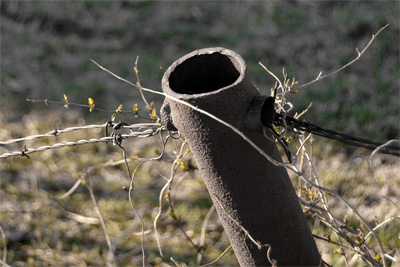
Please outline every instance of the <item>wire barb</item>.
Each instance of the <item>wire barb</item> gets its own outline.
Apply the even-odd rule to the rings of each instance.
[[[39,147],[40,148],[27,149],[25,144],[23,150],[9,153],[5,153],[0,155],[0,159],[17,156],[24,156],[29,159],[28,154],[36,152],[39,152],[51,149],[80,145],[91,143],[106,142],[113,142],[113,144],[121,144],[122,140],[133,137],[149,137],[155,135],[161,131],[161,125],[157,123],[142,123],[129,125],[125,123],[111,123],[107,122],[107,123],[100,125],[90,125],[78,127],[73,127],[67,128],[63,130],[57,130],[58,135],[64,133],[79,130],[87,129],[104,128],[111,127],[115,128],[111,135],[100,138],[95,138],[87,140],[80,140],[75,142],[59,143],[51,145]],[[22,138],[10,140],[4,142],[0,142],[0,145],[6,145],[16,143],[23,141],[32,140],[48,137],[54,137],[54,131],[45,134],[30,136]],[[115,129],[128,129],[132,131],[128,134],[117,134]]]

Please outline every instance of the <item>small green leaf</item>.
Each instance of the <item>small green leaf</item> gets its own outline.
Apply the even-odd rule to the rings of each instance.
[[[158,117],[156,113],[156,109],[154,108],[152,109],[151,118],[153,120],[158,121]]]
[[[375,214],[374,219],[374,221],[377,226],[378,224],[378,218]]]
[[[69,109],[69,104],[68,99],[65,93],[64,95],[64,99],[65,103],[64,107],[68,109]]]
[[[335,254],[338,254],[343,255],[343,250],[340,248],[338,248],[335,252]]]
[[[181,161],[179,165],[180,167],[181,168],[185,171],[189,171],[189,166],[183,161]]]
[[[359,245],[363,245],[365,242],[366,241],[364,237],[362,236],[364,235],[360,235],[360,234],[356,236],[356,242],[357,240]]]
[[[116,111],[118,114],[122,112],[123,105],[121,103]]]
[[[113,114],[111,120],[114,121],[117,115],[121,113],[122,111],[123,106],[121,103],[116,111],[117,112]]]
[[[147,105],[146,108],[146,110],[151,111],[153,108],[154,110],[154,102],[153,100],[150,104],[150,106]]]
[[[134,104],[133,108],[134,114],[136,117],[140,114],[139,113],[140,109],[139,109],[137,104]]]
[[[95,104],[92,98],[88,98],[88,102],[90,107],[90,112],[92,112],[94,110]]]
[[[111,120],[114,121],[116,117],[119,113],[114,113],[112,116]]]
[[[78,179],[82,177],[82,173],[78,172],[79,173],[73,173],[72,176],[73,178],[77,178]]]
[[[360,221],[360,231],[364,232],[364,225],[362,221]]]

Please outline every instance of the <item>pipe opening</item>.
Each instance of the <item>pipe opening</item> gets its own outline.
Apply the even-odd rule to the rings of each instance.
[[[240,73],[235,65],[240,66],[239,62],[234,58],[216,52],[212,54],[198,55],[191,57],[180,64],[170,73],[169,82],[170,88],[177,93],[184,94],[197,94],[211,92],[230,85],[234,83],[239,78]]]

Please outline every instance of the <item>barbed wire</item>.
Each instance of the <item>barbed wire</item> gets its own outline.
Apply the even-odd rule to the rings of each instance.
[[[0,159],[17,156],[25,156],[29,158],[28,154],[57,148],[68,147],[79,145],[82,145],[90,143],[106,142],[121,143],[123,139],[135,137],[149,137],[154,135],[158,133],[161,129],[161,125],[157,123],[142,123],[129,125],[124,123],[118,123],[108,122],[101,125],[91,125],[76,127],[70,127],[63,130],[54,130],[49,132],[45,134],[29,136],[27,137],[10,140],[4,142],[0,142],[0,145],[10,144],[17,143],[23,141],[38,139],[40,138],[56,136],[62,133],[86,129],[106,128],[106,135],[108,135],[107,130],[108,127],[112,127],[113,131],[110,136],[106,136],[101,138],[93,138],[88,140],[84,139],[73,142],[57,143],[52,145],[42,146],[38,148],[26,148],[26,145],[24,145],[24,149],[19,151],[15,151],[10,153],[5,153],[0,155]],[[122,129],[122,128],[131,130],[131,132],[127,134],[117,134],[115,130]]]
[[[142,123],[134,124],[130,125],[119,122],[119,123],[110,122],[106,122],[106,123],[98,125],[89,125],[73,127],[69,127],[64,129],[55,129],[47,133],[43,134],[34,135],[21,138],[13,139],[5,141],[0,141],[0,145],[5,145],[12,144],[24,141],[33,140],[41,138],[57,136],[61,134],[75,131],[79,130],[90,129],[94,129],[110,127],[114,128],[114,127],[118,126],[119,128],[130,129],[146,127],[158,127],[161,125],[157,123]]]

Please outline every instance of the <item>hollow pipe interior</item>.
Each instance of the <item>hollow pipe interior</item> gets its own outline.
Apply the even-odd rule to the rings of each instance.
[[[236,67],[238,63],[234,58],[215,52],[216,53],[202,55],[198,55],[188,59],[181,64],[177,66],[171,74],[169,78],[170,87],[174,92],[184,94],[197,94],[211,92],[230,85],[234,83],[239,78],[240,74]]]

